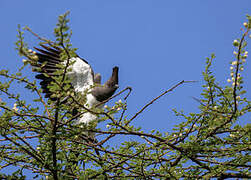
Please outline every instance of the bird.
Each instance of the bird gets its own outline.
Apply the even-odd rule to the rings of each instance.
[[[69,59],[70,64],[68,68],[71,70],[66,73],[66,75],[71,81],[71,86],[74,92],[79,93],[82,95],[86,95],[86,100],[85,107],[90,108],[95,106],[109,99],[115,92],[119,88],[118,81],[118,76],[119,66],[114,66],[112,70],[112,74],[108,80],[101,86],[101,76],[99,72],[95,74],[91,66],[84,58],[80,58],[77,54]],[[41,48],[33,47],[37,51],[33,51],[37,63],[30,64],[33,66],[33,71],[38,73],[35,77],[40,80],[41,80],[40,84],[43,92],[45,94],[45,98],[48,98],[53,101],[56,101],[57,99],[50,90],[49,85],[55,81],[53,77],[60,76],[56,72],[64,67],[59,64],[67,64],[67,60],[61,60],[60,55],[62,52],[64,50],[56,46],[40,44]],[[83,123],[87,124],[96,119],[97,119],[97,115],[93,114],[90,112],[84,112],[81,116],[77,118],[77,124]],[[98,107],[102,108],[103,104]]]

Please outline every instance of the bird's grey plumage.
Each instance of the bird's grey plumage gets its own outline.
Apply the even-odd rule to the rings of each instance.
[[[94,97],[96,97],[97,100],[101,102],[111,97],[114,93],[118,87],[118,67],[114,67],[113,70],[112,76],[110,78],[103,86],[96,86],[91,92]]]

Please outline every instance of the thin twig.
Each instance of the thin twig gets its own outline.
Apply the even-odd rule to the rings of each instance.
[[[185,81],[183,80],[181,81],[169,89],[164,92],[160,95],[152,100],[148,103],[141,109],[130,119],[128,121],[126,124],[127,125],[140,114],[149,106],[159,99],[160,98],[169,92],[173,91],[173,90],[182,84],[185,83],[198,82],[196,81]]]

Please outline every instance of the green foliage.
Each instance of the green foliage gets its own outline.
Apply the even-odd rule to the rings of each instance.
[[[57,25],[54,30],[55,42],[45,39],[32,32],[27,26],[23,29],[30,32],[41,41],[41,44],[48,44],[62,50],[61,61],[66,60],[67,64],[61,64],[62,70],[57,71],[53,81],[50,86],[50,91],[57,100],[53,102],[44,98],[43,94],[36,81],[31,81],[22,75],[23,68],[27,65],[37,65],[36,53],[32,51],[24,41],[23,33],[18,25],[17,48],[20,55],[25,57],[24,64],[15,74],[11,74],[6,70],[0,70],[0,75],[4,81],[0,82],[0,142],[0,170],[14,166],[20,169],[10,175],[0,174],[0,178],[11,179],[25,179],[23,169],[33,171],[34,178],[55,179],[179,179],[242,178],[250,178],[250,146],[251,128],[250,124],[242,125],[238,124],[250,111],[251,103],[245,96],[246,92],[243,88],[244,80],[240,74],[244,69],[247,56],[245,49],[247,44],[245,40],[251,27],[251,17],[247,15],[248,23],[244,24],[246,29],[240,39],[234,40],[233,44],[236,49],[234,53],[235,59],[230,66],[230,77],[227,81],[231,84],[224,86],[217,81],[212,69],[212,64],[215,58],[214,53],[206,61],[206,67],[202,74],[204,78],[203,92],[201,94],[201,98],[197,100],[200,104],[198,113],[186,113],[173,110],[177,117],[184,119],[182,123],[176,125],[171,132],[160,132],[156,130],[145,132],[139,127],[134,126],[133,121],[147,108],[154,102],[167,93],[188,81],[181,81],[148,103],[133,116],[127,115],[127,103],[120,100],[111,107],[105,106],[103,110],[95,107],[85,108],[86,93],[82,94],[76,93],[71,89],[70,80],[65,74],[69,71],[69,67],[73,62],[69,62],[70,58],[76,56],[75,51],[70,42],[72,32],[68,25],[68,12],[59,16]],[[85,112],[91,112],[99,116],[98,120],[87,125],[75,125],[75,119]],[[33,101],[21,99],[21,95],[11,92],[16,83],[20,84],[34,97]],[[81,113],[73,116],[71,112],[75,109],[83,108]],[[69,102],[71,106],[61,103],[65,97],[70,97]],[[95,133],[99,141],[91,141],[90,136]],[[105,126],[97,129],[96,124],[102,122]],[[119,141],[118,145],[110,145],[113,140]],[[129,89],[127,88],[118,93],[119,95]]]

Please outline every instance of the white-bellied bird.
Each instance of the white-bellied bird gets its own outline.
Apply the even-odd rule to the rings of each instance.
[[[86,107],[90,108],[110,98],[118,88],[118,72],[119,68],[117,66],[113,67],[112,74],[110,78],[101,86],[101,75],[98,73],[94,75],[94,71],[93,70],[87,61],[83,59],[76,55],[76,57],[71,57],[69,62],[76,61],[68,67],[70,71],[66,73],[66,76],[70,77],[71,81],[71,85],[74,89],[74,91],[82,93],[86,95]],[[32,66],[37,66],[40,68],[37,71],[39,74],[34,77],[41,80],[40,84],[42,88],[46,98],[50,98],[51,100],[55,101],[56,99],[48,86],[51,82],[56,81],[52,78],[59,75],[54,73],[59,70],[61,66],[57,66],[60,64],[66,64],[66,61],[62,61],[60,58],[61,49],[56,47],[41,45],[42,49],[34,47],[38,52],[34,52],[37,57],[37,64]],[[96,119],[97,117],[96,115],[89,112],[87,112],[78,118],[77,123],[88,123]],[[87,91],[89,93],[83,93]]]

